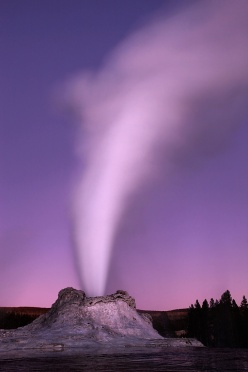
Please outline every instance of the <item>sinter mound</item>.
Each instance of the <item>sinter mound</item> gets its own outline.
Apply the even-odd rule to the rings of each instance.
[[[67,288],[60,291],[57,300],[49,311],[24,328],[31,331],[42,331],[49,329],[52,331],[63,331],[67,333],[79,334],[84,338],[102,341],[118,337],[129,336],[145,339],[161,339],[162,337],[153,329],[149,315],[139,315],[136,310],[135,300],[125,291],[118,291],[114,294],[108,296],[96,297],[86,297],[85,292],[71,288]]]
[[[172,346],[199,346],[195,340],[187,340],[165,339],[157,333],[154,329],[149,315],[143,314],[139,314],[136,310],[135,300],[125,291],[118,291],[112,295],[99,297],[87,297],[83,291],[70,288],[65,288],[59,292],[58,298],[47,313],[42,315],[30,324],[24,327],[13,330],[0,330],[0,351],[7,351],[19,349],[35,349],[39,348],[46,349],[61,349],[75,347],[86,349],[98,347],[103,345],[107,347],[115,348],[121,346],[137,346],[149,343],[160,343],[166,340]]]

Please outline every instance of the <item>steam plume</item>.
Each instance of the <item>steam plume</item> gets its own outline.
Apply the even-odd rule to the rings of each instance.
[[[162,160],[165,172],[177,154],[183,153],[188,156],[192,153],[210,153],[221,145],[232,132],[246,114],[248,77],[248,22],[248,1],[219,0],[215,1],[199,2],[193,7],[167,18],[161,16],[139,31],[132,35],[115,50],[98,73],[83,73],[74,79],[68,89],[70,97],[78,112],[82,129],[79,136],[78,145],[79,155],[82,159],[81,174],[75,194],[74,205],[75,239],[78,262],[85,289],[90,295],[102,295],[105,289],[112,249],[116,232],[131,194],[137,191],[142,182],[156,173]]]

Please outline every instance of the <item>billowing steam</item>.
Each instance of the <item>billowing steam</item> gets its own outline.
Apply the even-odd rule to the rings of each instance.
[[[78,151],[82,161],[81,172],[74,198],[74,236],[78,262],[84,287],[90,295],[102,295],[105,289],[111,255],[116,231],[120,223],[130,195],[137,191],[142,182],[157,172],[162,161],[164,173],[178,157],[208,153],[222,144],[240,122],[247,111],[248,61],[248,2],[241,0],[208,1],[198,2],[192,7],[164,19],[163,16],[153,20],[151,24],[131,36],[116,49],[98,73],[84,73],[73,80],[68,89],[70,98],[78,112],[82,128],[78,140]]]

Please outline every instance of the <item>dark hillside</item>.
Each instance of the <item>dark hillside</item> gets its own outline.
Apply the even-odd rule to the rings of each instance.
[[[154,311],[138,310],[139,313],[147,313],[152,317],[153,326],[162,336],[167,337],[174,337],[181,336],[185,335],[188,324],[188,309],[178,309],[180,310],[164,311]],[[20,327],[26,325],[30,323],[34,320],[41,315],[46,313],[50,308],[24,307],[0,307],[0,329],[12,329]]]
[[[34,320],[39,316],[47,312],[49,309],[45,308],[27,307],[0,307],[0,329],[13,329],[24,326],[30,323]]]
[[[154,311],[138,310],[138,312],[143,313],[148,313],[151,317],[153,322],[153,326],[162,336],[167,337],[178,337],[185,336],[187,331],[188,323],[188,317],[189,309],[176,309],[178,310],[164,311]]]

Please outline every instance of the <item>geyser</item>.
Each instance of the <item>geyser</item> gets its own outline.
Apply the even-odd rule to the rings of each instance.
[[[129,196],[138,190],[140,185],[159,170],[159,165],[163,163],[163,173],[168,171],[178,153],[187,155],[201,153],[211,152],[213,145],[217,148],[228,138],[247,112],[248,54],[247,42],[248,38],[248,4],[246,0],[234,1],[226,0],[217,2],[203,1],[168,18],[159,17],[145,27],[128,38],[114,50],[100,71],[78,75],[68,86],[67,93],[78,114],[82,128],[78,138],[77,149],[82,162],[77,188],[74,197],[74,235],[77,258],[81,277],[85,290],[91,295],[98,296],[104,294],[113,244],[116,232],[128,203]]]

